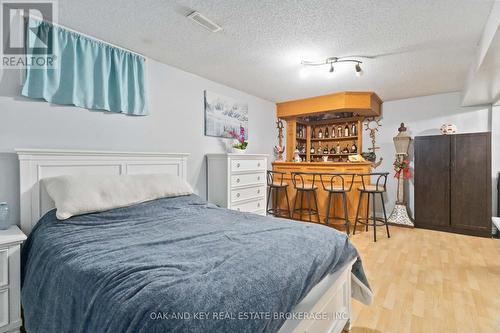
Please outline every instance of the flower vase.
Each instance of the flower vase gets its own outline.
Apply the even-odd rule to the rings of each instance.
[[[232,148],[232,153],[237,154],[245,154],[246,150],[245,149],[241,149],[233,147]]]

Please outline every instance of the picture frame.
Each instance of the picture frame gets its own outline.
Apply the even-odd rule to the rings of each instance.
[[[209,136],[225,138],[232,138],[230,132],[240,133],[240,127],[244,127],[245,139],[248,139],[248,103],[210,91],[206,90],[204,92],[204,106],[205,128],[205,136]]]

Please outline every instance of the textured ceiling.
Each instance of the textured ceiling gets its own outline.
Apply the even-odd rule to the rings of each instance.
[[[377,1],[345,0],[292,1],[288,0],[265,1],[261,0],[194,0],[190,1],[140,0],[59,0],[59,22],[71,28],[141,53],[151,58],[272,101],[282,101],[347,90],[374,90],[383,100],[387,100],[461,90],[470,64],[493,2],[484,0],[381,0]],[[363,60],[364,76],[356,78],[352,65],[338,65],[334,75],[328,75],[328,68],[315,69],[301,76],[300,59],[311,60],[343,55],[367,55],[375,58]],[[192,10],[197,10],[224,28],[221,33],[210,33],[184,17]]]

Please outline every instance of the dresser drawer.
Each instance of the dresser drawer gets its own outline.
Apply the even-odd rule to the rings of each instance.
[[[1,249],[0,252],[0,288],[4,286],[8,285],[8,249]]]
[[[236,175],[232,175],[231,178],[231,187],[239,186],[254,185],[262,184],[266,184],[266,179],[264,171],[259,173],[253,173]]]
[[[0,328],[4,326],[9,324],[9,293],[8,289],[0,289]]]
[[[231,162],[231,171],[233,172],[244,171],[251,171],[266,170],[267,166],[265,160],[266,159],[232,159]]]
[[[265,208],[265,200],[263,199],[258,199],[258,200],[242,203],[233,204],[231,205],[231,209],[243,212],[255,212],[260,211]]]
[[[251,199],[255,199],[263,197],[265,192],[266,188],[265,186],[255,186],[257,187],[252,187],[239,189],[235,189],[231,190],[231,201],[234,202]]]

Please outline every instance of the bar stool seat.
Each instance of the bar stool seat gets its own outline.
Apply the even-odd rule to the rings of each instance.
[[[309,184],[305,183],[307,184],[298,185],[297,184],[296,189],[304,190],[305,191],[309,191],[316,190],[318,187],[313,184]]]
[[[365,185],[365,187],[358,187],[358,191],[374,193],[381,193],[385,192],[385,188],[381,185]]]
[[[284,181],[284,172],[273,171],[267,170],[267,176],[268,196],[266,206],[266,213],[277,217],[285,215],[290,218],[291,216],[290,209],[290,205],[288,197],[288,183]],[[286,200],[287,208],[280,208],[279,205],[278,195],[280,191],[284,191],[285,196]],[[273,204],[271,209],[269,206],[270,200],[273,193],[274,193],[274,199]]]
[[[345,191],[345,189],[341,186],[334,185],[332,186],[328,184],[324,187],[325,190],[330,192],[341,193]]]
[[[325,222],[328,226],[330,224],[330,220],[339,220],[344,221],[344,226],[346,230],[347,235],[351,234],[350,233],[350,224],[348,214],[348,208],[347,193],[351,191],[354,180],[354,174],[338,173],[334,173],[330,174],[321,174],[320,177],[322,185],[324,190],[328,192],[328,199],[325,216]],[[335,202],[333,208],[333,213],[331,216],[330,213],[331,205],[335,195],[341,197],[342,202],[343,216],[337,216],[335,213]],[[346,179],[350,179],[350,183],[346,185]]]
[[[388,173],[370,173],[366,174],[359,174],[362,181],[362,186],[357,189],[360,193],[356,215],[353,234],[355,234],[357,222],[365,225],[367,232],[369,226],[373,226],[374,238],[374,242],[377,242],[376,233],[376,227],[385,225],[386,229],[387,237],[390,238],[390,234],[388,224],[385,206],[383,194],[386,192],[386,185]],[[380,195],[383,210],[384,218],[380,218],[376,217],[375,198],[377,194]],[[359,212],[363,195],[368,196],[367,201],[366,218],[359,217]],[[373,177],[377,177],[375,185],[365,183],[365,177],[370,179]],[[372,208],[373,210],[371,219],[369,216],[370,200],[370,196],[372,196]]]
[[[288,183],[286,182],[281,182],[283,183],[279,182],[276,181],[274,182],[270,185],[269,186],[282,188],[283,187],[287,187],[288,185]]]
[[[317,200],[317,195],[316,191],[318,188],[315,184],[317,175],[319,175],[315,173],[297,172],[292,172],[291,175],[293,185],[296,191],[296,195],[292,212],[292,218],[296,213],[300,214],[300,221],[303,215],[309,215],[309,222],[312,222],[312,216],[316,215],[318,223],[320,222],[319,210]],[[307,207],[304,207],[304,193],[306,198]],[[311,182],[306,182],[305,177],[312,178]],[[313,198],[314,206],[312,206],[311,199],[311,194]],[[297,207],[298,202],[300,206]]]

